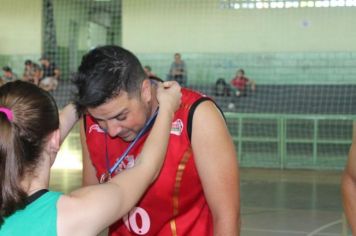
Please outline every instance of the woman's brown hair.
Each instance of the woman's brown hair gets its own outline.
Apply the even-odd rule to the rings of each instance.
[[[0,112],[0,228],[5,217],[9,216],[16,211],[25,207],[27,195],[21,186],[21,182],[26,173],[31,173],[36,167],[40,159],[46,139],[50,133],[59,128],[59,123],[58,110],[55,102],[52,96],[47,92],[30,83],[21,81],[17,81],[7,83],[0,87],[0,107],[7,110],[13,114],[11,120],[5,112]]]

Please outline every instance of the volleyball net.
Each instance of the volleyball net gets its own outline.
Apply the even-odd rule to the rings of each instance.
[[[0,12],[1,25],[6,33],[0,46],[0,62],[2,66],[10,66],[21,78],[26,58],[38,63],[40,56],[45,54],[57,65],[62,74],[57,90],[53,92],[59,107],[63,107],[71,98],[75,89],[70,81],[71,76],[77,69],[83,55],[91,49],[101,45],[112,44],[121,45],[135,53],[141,61],[143,66],[148,65],[157,76],[165,80],[170,78],[170,68],[176,52],[180,53],[187,70],[186,87],[195,89],[213,98],[224,111],[229,129],[234,139],[241,166],[286,168],[343,169],[351,141],[356,109],[356,48],[352,42],[356,36],[352,33],[355,25],[355,1],[330,0],[325,1],[213,0],[64,0],[23,1],[17,0],[3,0]],[[243,69],[247,78],[256,83],[256,90],[247,84],[244,91],[237,96],[231,82],[239,69]],[[218,84],[218,80],[225,83]]]

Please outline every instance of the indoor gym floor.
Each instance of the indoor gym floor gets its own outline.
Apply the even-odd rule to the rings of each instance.
[[[301,235],[312,236],[335,236],[339,235],[346,236],[346,224],[343,218],[340,189],[340,171],[316,171],[257,169],[252,169],[242,168],[240,171],[241,179],[240,183],[241,187],[241,210],[242,236],[297,236]],[[52,171],[50,186],[54,190],[66,192],[70,191],[80,186],[81,182],[81,156],[78,127],[76,127],[63,144]]]

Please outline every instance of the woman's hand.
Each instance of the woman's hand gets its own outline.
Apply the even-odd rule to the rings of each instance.
[[[181,86],[175,81],[167,81],[162,83],[158,83],[157,94],[157,99],[159,103],[160,110],[168,111],[169,112],[173,115],[176,110],[178,109],[181,102],[181,95],[182,97],[181,90]]]

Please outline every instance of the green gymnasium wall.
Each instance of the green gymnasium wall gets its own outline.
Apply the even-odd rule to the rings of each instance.
[[[195,84],[214,83],[217,78],[224,78],[228,81],[233,78],[238,68],[245,68],[246,75],[254,80],[259,84],[356,84],[356,52],[317,52],[283,53],[263,52],[261,53],[182,53],[182,56],[188,67],[188,84]],[[173,54],[164,53],[160,54],[156,53],[139,53],[138,56],[144,65],[150,65],[155,73],[162,78],[166,78],[173,58]]]
[[[110,43],[122,45],[137,54],[143,65],[149,64],[160,78],[166,78],[174,53],[180,52],[188,68],[188,84],[211,84],[221,77],[230,80],[238,68],[244,68],[248,76],[259,84],[347,84],[356,84],[356,7],[350,8],[268,9],[261,10],[253,9],[234,10],[221,8],[218,0],[117,0],[105,1],[83,0],[53,0],[58,49],[58,63],[62,73],[62,79],[68,79],[71,70],[77,66],[83,54],[95,46]],[[271,114],[239,112],[235,110],[226,113],[227,122],[235,144],[241,166],[262,167],[326,169],[340,169],[344,167],[351,140],[352,123],[355,119],[354,115],[330,114],[321,115],[305,114]],[[23,69],[23,63],[27,58],[37,61],[42,53],[42,0],[0,0],[0,66],[9,65],[21,76]],[[261,100],[272,102],[270,91],[258,89],[256,95],[243,100],[235,107],[252,106]],[[69,83],[63,83],[55,93],[57,101],[64,105],[70,96]],[[296,105],[315,106],[314,99],[305,98],[305,93],[294,100]],[[350,96],[345,100],[340,100],[340,106],[351,106],[354,97]],[[116,13],[117,17],[107,18],[106,12]]]
[[[0,36],[0,66],[10,65],[14,71],[21,75],[23,70],[23,64],[26,59],[38,60],[41,49],[41,14],[37,14],[42,10],[41,0],[22,1],[18,0],[1,0],[0,9],[0,27],[1,31]],[[3,74],[1,69],[0,76]]]
[[[330,8],[242,10],[222,9],[218,0],[123,0],[117,1],[119,12],[122,4],[122,15],[111,20],[115,25],[115,34],[111,39],[101,43],[113,43],[122,45],[137,54],[144,64],[149,64],[160,77],[165,78],[167,74],[175,52],[180,52],[187,63],[190,83],[194,84],[214,82],[219,76],[228,80],[232,78],[238,68],[244,68],[248,76],[254,79],[260,84],[268,84],[341,83],[346,84],[355,83],[356,65],[356,8]],[[1,0],[0,23],[3,33],[0,39],[0,66],[10,65],[18,75],[22,73],[24,60],[28,58],[36,61],[41,54],[42,12],[42,0]],[[92,6],[89,1],[54,0],[54,4],[58,49],[61,61],[59,63],[64,75],[64,79],[68,78],[70,52],[69,48],[71,24],[76,23],[77,49],[75,64],[79,63],[82,55],[94,45],[87,44],[90,37],[89,25],[92,20],[89,15]]]
[[[219,4],[220,0],[123,0],[123,45],[137,52],[146,53],[171,53],[178,51],[185,53],[226,53],[263,52],[327,52],[356,51],[356,12],[356,7],[342,8],[309,8],[287,9],[244,9],[240,10],[222,9]]]
[[[41,14],[40,14],[42,7],[41,0],[22,1],[20,0],[1,0],[0,5],[0,27],[1,31],[0,36],[0,55],[10,55],[14,56],[21,55],[29,55],[38,53],[41,49]]]
[[[155,73],[162,78],[166,77],[175,52],[180,52],[188,67],[188,83],[194,84],[211,83],[221,77],[229,80],[235,75],[237,68],[244,68],[248,76],[254,79],[260,84],[306,84],[315,83],[319,84],[340,83],[347,84],[356,82],[356,16],[356,8],[328,8],[288,9],[242,10],[222,9],[217,0],[185,0],[179,2],[172,0],[123,0],[123,45],[138,54],[143,63],[150,65]]]
[[[0,66],[10,65],[16,74],[21,75],[23,71],[25,59],[30,59],[38,63],[39,58],[42,53],[42,0],[33,0],[29,1],[15,0],[1,0],[0,15],[0,25],[4,30],[4,34],[1,34],[0,41]],[[55,25],[56,29],[57,48],[58,56],[56,61],[62,72],[62,79],[69,79],[70,66],[75,64],[74,68],[79,65],[82,55],[95,45],[90,42],[89,38],[97,37],[97,32],[91,32],[90,25],[98,25],[91,16],[96,6],[88,1],[53,0]],[[115,40],[116,44],[120,44],[121,40],[121,30],[117,30],[113,31],[112,27],[108,27],[108,32],[111,36],[111,43]],[[119,16],[114,19],[111,19],[112,25],[119,28],[121,19]],[[73,55],[70,47],[73,46],[74,41],[75,53]],[[118,0],[114,5],[116,10],[120,5]],[[101,8],[96,11],[104,11]],[[0,69],[0,76],[3,74]],[[102,45],[107,42],[101,42]]]

